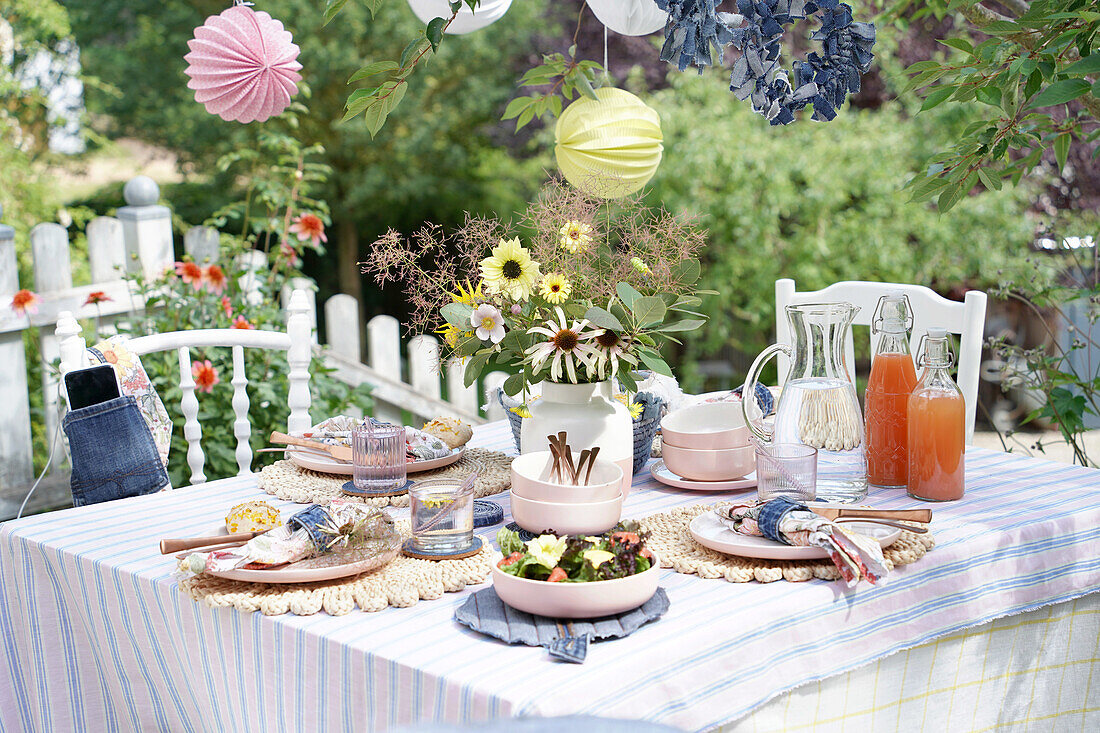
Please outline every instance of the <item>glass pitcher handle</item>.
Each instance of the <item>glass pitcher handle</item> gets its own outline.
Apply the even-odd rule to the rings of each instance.
[[[745,422],[752,434],[758,439],[764,442],[770,442],[773,436],[772,431],[767,428],[762,419],[756,420],[749,408],[755,399],[755,392],[760,372],[769,359],[778,353],[782,353],[789,358],[793,356],[793,349],[785,344],[775,344],[768,347],[758,355],[751,366],[742,390],[742,410]]]

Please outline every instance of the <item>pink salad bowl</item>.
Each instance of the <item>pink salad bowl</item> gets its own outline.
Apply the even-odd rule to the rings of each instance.
[[[518,610],[533,614],[555,618],[592,618],[617,614],[641,606],[655,594],[658,586],[659,567],[655,557],[649,570],[619,579],[578,583],[540,581],[517,577],[504,572],[495,566],[499,556],[493,560],[492,577],[495,590],[503,602]]]
[[[737,402],[704,403],[690,406],[671,412],[663,418],[661,424],[662,446],[667,445],[700,450],[727,449],[744,447],[750,443],[749,433],[742,414],[741,403]]]
[[[623,471],[617,464],[597,458],[593,465],[588,484],[575,485],[548,480],[553,457],[549,451],[526,453],[512,460],[511,468],[511,494],[538,501],[576,504],[613,500],[620,494]],[[588,474],[587,462],[583,473]],[[574,460],[579,459],[579,454],[574,456]]]

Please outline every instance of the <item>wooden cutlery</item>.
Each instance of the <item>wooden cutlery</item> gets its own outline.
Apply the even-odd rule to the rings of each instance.
[[[203,537],[164,539],[160,541],[160,554],[170,554],[185,551],[191,551],[201,548],[205,551],[232,546],[238,546],[263,533],[259,531]]]
[[[550,451],[553,457],[550,479],[563,484],[581,485],[582,473],[584,485],[588,485],[593,465],[600,448],[596,447],[582,450],[576,463],[574,463],[571,446],[567,442],[567,433],[563,431],[555,435],[547,436]],[[587,471],[583,470],[587,461]]]
[[[351,447],[339,445],[331,445],[317,441],[292,436],[275,431],[271,433],[269,440],[274,444],[283,445],[291,445],[309,448],[330,454],[333,458],[350,463],[353,459],[353,452]]]

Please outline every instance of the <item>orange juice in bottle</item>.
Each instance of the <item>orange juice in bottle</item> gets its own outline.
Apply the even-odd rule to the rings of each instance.
[[[868,471],[868,483],[872,486],[886,488],[904,488],[907,483],[908,461],[908,433],[907,422],[908,400],[917,382],[915,370],[909,347],[908,330],[912,318],[907,299],[899,290],[881,297],[877,310],[881,316],[872,320],[872,329],[882,333],[875,352],[865,396],[866,447]]]
[[[908,452],[909,456],[908,493],[914,498],[931,501],[950,501],[962,498],[964,491],[965,410],[962,394],[948,372],[953,362],[945,328],[931,328],[926,334],[924,358],[919,362],[925,369],[908,402]]]

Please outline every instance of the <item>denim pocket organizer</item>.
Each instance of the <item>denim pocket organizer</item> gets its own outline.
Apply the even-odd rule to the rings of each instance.
[[[168,478],[149,429],[133,396],[124,396],[109,401],[71,411],[64,417],[63,426],[69,441],[72,462],[71,485],[74,507],[155,492],[168,484]]]

